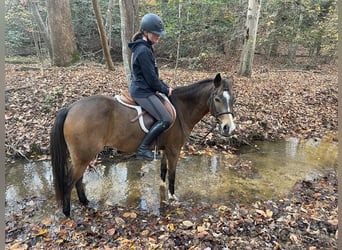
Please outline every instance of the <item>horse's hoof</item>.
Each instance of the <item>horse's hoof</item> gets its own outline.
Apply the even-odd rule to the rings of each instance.
[[[173,195],[169,192],[171,191],[168,191],[168,199],[174,201],[178,201],[178,197],[174,194]]]
[[[64,210],[63,208],[63,214],[68,218],[70,218],[70,209],[68,210]]]
[[[80,203],[85,206],[87,206],[89,204],[89,200],[87,199],[83,200],[80,200]]]

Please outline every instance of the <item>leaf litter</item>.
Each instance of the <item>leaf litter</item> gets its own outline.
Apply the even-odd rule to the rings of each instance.
[[[33,197],[23,201],[21,215],[13,214],[6,222],[6,249],[53,249],[57,247],[64,249],[198,249],[337,249],[337,201],[336,197],[337,189],[336,175],[330,174],[315,181],[302,181],[297,183],[296,187],[290,195],[277,200],[258,201],[252,204],[233,203],[229,204],[212,204],[190,205],[185,202],[172,203],[164,204],[164,214],[158,215],[152,214],[133,207],[107,206],[97,208],[85,207],[79,204],[75,205],[71,218],[64,218],[60,211],[54,218],[43,218],[38,221],[30,221],[30,217],[39,211],[24,203],[33,200],[38,203],[43,201]],[[321,184],[324,183],[324,189]]]
[[[148,213],[132,207],[123,207],[107,205],[97,208],[85,207],[75,203],[72,218],[65,219],[59,210],[48,218],[41,218],[37,220],[35,216],[44,205],[44,197],[27,197],[17,203],[21,212],[14,212],[6,218],[6,249],[151,249],[337,249],[337,185],[336,172],[313,180],[297,182],[289,195],[278,200],[261,200],[249,205],[230,201],[225,204],[189,204],[185,201],[174,203],[164,203],[163,214],[157,215]],[[224,77],[233,74],[235,78],[234,89],[237,98],[234,108],[237,130],[230,138],[223,137],[214,131],[209,133],[212,128],[213,118],[207,115],[194,129],[181,154],[209,154],[219,151],[232,156],[235,149],[244,144],[250,144],[255,140],[273,140],[295,137],[303,139],[328,137],[337,142],[337,67],[323,65],[319,71],[285,71],[269,70],[254,74],[252,78],[241,78],[226,70],[222,73]],[[118,67],[115,72],[108,72],[103,65],[91,63],[81,63],[75,67],[65,68],[51,68],[43,70],[22,70],[20,65],[6,64],[6,93],[5,97],[6,155],[9,162],[21,158],[37,160],[49,158],[49,134],[56,112],[61,108],[84,96],[99,94],[114,95],[127,88],[126,79],[122,69]],[[217,72],[213,70],[206,72],[179,70],[175,78],[172,70],[163,69],[160,73],[163,79],[174,87],[213,77]],[[251,168],[248,163],[236,161],[236,168]]]

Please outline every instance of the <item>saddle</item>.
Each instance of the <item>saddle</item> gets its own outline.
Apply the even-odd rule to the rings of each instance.
[[[130,121],[133,122],[139,121],[140,128],[146,133],[150,132],[149,131],[149,130],[156,121],[154,117],[152,116],[145,110],[139,105],[135,102],[131,95],[126,91],[122,91],[120,95],[115,95],[115,99],[120,103],[125,106],[136,110],[137,112],[137,116]],[[176,117],[176,111],[174,107],[169,100],[164,94],[158,92],[156,95],[158,96],[171,116],[172,120],[172,122],[169,128],[171,128],[175,121]]]

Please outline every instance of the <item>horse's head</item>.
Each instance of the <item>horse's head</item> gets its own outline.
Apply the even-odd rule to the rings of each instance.
[[[232,90],[233,77],[229,77],[227,80],[223,80],[219,74],[217,74],[214,80],[214,85],[215,87],[209,99],[209,109],[212,115],[219,121],[220,127],[220,134],[227,136],[233,132],[236,127],[234,122],[233,111],[234,96]]]

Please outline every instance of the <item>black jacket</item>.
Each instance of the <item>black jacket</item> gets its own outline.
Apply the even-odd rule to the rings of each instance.
[[[132,57],[130,94],[134,97],[139,98],[144,98],[149,96],[153,94],[157,91],[168,95],[169,88],[163,81],[159,79],[158,67],[155,59],[151,42],[146,41],[142,39],[139,39],[133,42],[128,42],[128,46],[132,51]]]

